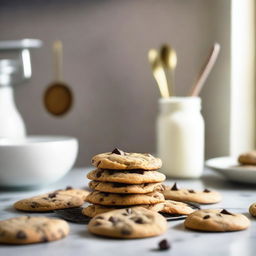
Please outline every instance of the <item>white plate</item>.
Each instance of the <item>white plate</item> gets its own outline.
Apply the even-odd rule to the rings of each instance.
[[[249,183],[256,183],[256,166],[239,166],[239,164],[236,159],[237,158],[231,157],[218,157],[220,158],[215,158],[207,160],[206,162],[206,166],[218,172],[224,176],[228,179],[232,181],[242,182]]]

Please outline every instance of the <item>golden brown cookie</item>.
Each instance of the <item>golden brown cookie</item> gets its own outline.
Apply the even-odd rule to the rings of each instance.
[[[254,203],[250,205],[249,209],[249,213],[254,217],[256,217],[256,203]]]
[[[137,184],[152,183],[156,183],[164,181],[166,179],[165,175],[159,172],[155,171],[133,170],[124,170],[126,171],[116,170],[97,169],[88,173],[87,178],[91,180],[105,182],[123,183],[128,184]]]
[[[58,219],[49,218],[43,217],[38,217],[23,216],[0,221],[0,243],[9,244],[28,244],[45,242],[49,242],[61,239],[67,236],[69,232],[69,226],[66,221]]]
[[[153,192],[145,194],[116,194],[108,193],[104,192],[94,191],[87,196],[86,201],[93,204],[112,206],[118,205],[119,206],[124,205],[128,206],[133,205],[150,204],[154,204],[164,202],[164,197],[161,193],[157,192]]]
[[[162,192],[165,198],[165,199],[170,200],[181,201],[185,201],[194,202],[202,204],[210,204],[217,203],[221,201],[221,197],[220,193],[206,189],[203,191],[198,191],[191,189],[179,189],[175,183],[171,188],[167,186],[165,186],[165,188],[163,192]]]
[[[160,210],[159,211],[164,213],[173,214],[187,215],[195,211],[192,207],[185,203],[171,200],[165,200],[163,204],[163,208]]]
[[[185,227],[190,229],[204,231],[220,232],[231,231],[236,231],[243,230],[249,227],[250,223],[250,222],[247,217],[241,214],[230,213],[230,212],[224,209],[223,210],[219,209],[212,209],[208,210],[199,210],[192,213],[187,217],[184,223]]]
[[[149,154],[135,153],[128,153],[118,149],[115,149],[111,152],[104,153],[96,155],[92,159],[92,165],[93,165],[98,168],[105,169],[109,169],[128,170],[134,169],[155,170],[161,168],[162,164],[161,160]]]
[[[167,228],[167,222],[164,217],[156,212],[146,209],[142,207],[135,207],[133,208],[129,208],[117,210],[112,211],[100,214],[96,216],[89,222],[88,229],[91,233],[102,236],[120,238],[126,239],[137,238],[142,238],[156,236],[160,235],[166,232]]]
[[[240,155],[238,159],[239,163],[241,163],[243,165],[256,165],[256,151],[250,151],[252,152],[248,152]]]
[[[92,181],[89,183],[89,187],[93,190],[95,190],[103,192],[118,193],[122,193],[126,194],[127,193],[136,194],[140,194],[149,193],[155,191],[159,191],[163,190],[161,183],[153,183],[133,184],[121,183],[107,182]]]
[[[77,189],[73,189],[69,188],[65,190],[60,190],[54,191],[50,193],[45,194],[17,201],[14,205],[14,208],[18,210],[24,211],[39,212],[50,211],[60,209],[70,208],[82,206],[86,198],[89,193],[89,191]]]

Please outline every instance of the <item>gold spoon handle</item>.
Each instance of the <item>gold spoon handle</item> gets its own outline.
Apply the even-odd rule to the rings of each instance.
[[[198,96],[200,93],[202,88],[210,73],[218,57],[220,50],[220,45],[217,43],[215,43],[208,58],[201,71],[198,78],[195,83],[189,96]]]
[[[63,79],[63,45],[61,41],[60,40],[56,40],[55,42],[54,40],[53,46],[54,64],[54,76],[56,80],[57,81],[62,81]]]

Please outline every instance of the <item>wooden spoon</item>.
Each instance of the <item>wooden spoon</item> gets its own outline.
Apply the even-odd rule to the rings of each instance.
[[[63,47],[62,42],[58,40],[54,42],[53,46],[54,66],[54,76],[55,78],[54,82],[50,84],[45,93],[44,98],[44,104],[48,112],[56,116],[60,116],[66,114],[71,108],[73,101],[73,95],[71,90],[69,86],[63,80]]]
[[[189,95],[190,96],[198,96],[200,93],[204,84],[208,77],[218,57],[220,50],[220,45],[217,43],[215,43],[212,48],[209,56],[207,59],[206,63],[204,64],[198,77]]]

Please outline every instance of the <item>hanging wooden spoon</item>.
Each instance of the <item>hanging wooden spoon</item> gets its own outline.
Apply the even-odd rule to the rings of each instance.
[[[60,116],[66,114],[71,108],[73,101],[73,95],[71,90],[68,84],[66,84],[63,80],[63,46],[61,41],[58,40],[53,43],[54,69],[54,78],[55,78],[54,82],[50,84],[45,93],[44,98],[44,104],[48,112],[56,116]]]

